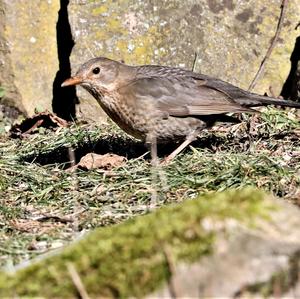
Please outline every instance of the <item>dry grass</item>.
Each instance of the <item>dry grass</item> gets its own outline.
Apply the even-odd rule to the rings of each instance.
[[[0,137],[0,265],[9,268],[20,262],[65,244],[94,227],[110,225],[149,211],[151,192],[155,187],[159,206],[192,198],[199,194],[231,188],[238,188],[248,185],[254,185],[272,192],[276,195],[299,204],[300,200],[300,126],[294,110],[286,111],[268,108],[262,114],[248,117],[240,124],[229,127],[219,127],[215,132],[203,132],[201,138],[169,165],[161,169],[166,182],[159,181],[153,186],[149,157],[143,144],[128,137],[113,125],[97,127],[73,124],[70,128],[59,129],[55,132],[40,129],[38,133],[29,136],[21,140],[8,138],[4,133]],[[90,171],[78,170],[75,174],[65,171],[69,164],[69,149],[74,150],[77,160],[83,155],[89,152],[105,153],[110,152],[121,155],[125,155],[128,159],[125,165],[108,171],[99,169]],[[172,149],[165,146],[160,149],[161,156]]]

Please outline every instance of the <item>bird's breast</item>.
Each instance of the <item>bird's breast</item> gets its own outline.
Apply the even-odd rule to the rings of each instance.
[[[111,93],[110,96],[105,96],[99,101],[98,101],[100,105],[110,118],[122,129],[127,133],[138,139],[142,139],[142,140],[146,138],[148,121],[144,111],[140,110],[136,105],[127,103],[124,99],[120,98],[118,94],[112,95]]]
[[[120,99],[117,94],[113,96],[111,95],[108,97],[104,96],[101,101],[100,104],[103,109],[114,122],[127,133],[138,139],[145,140],[148,134],[150,134],[157,137],[158,142],[162,142],[182,139],[193,132],[195,130],[206,126],[206,123],[197,118],[191,117],[164,117],[155,107],[152,102],[139,104],[130,103],[122,98]]]

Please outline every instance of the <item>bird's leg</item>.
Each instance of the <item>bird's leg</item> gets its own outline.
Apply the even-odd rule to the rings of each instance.
[[[151,158],[151,163],[153,167],[154,165],[154,167],[158,165],[158,161],[157,148],[157,141],[156,137],[153,137],[151,141],[151,146],[150,150]]]
[[[192,142],[196,139],[200,131],[196,130],[194,131],[186,137],[185,141],[182,143],[170,154],[160,163],[162,164],[167,164],[172,160],[183,150]]]
[[[152,166],[157,166],[158,164],[157,147],[157,140],[156,136],[152,135],[153,134],[148,134],[146,138],[146,144],[149,149],[150,146],[151,163]]]
[[[149,134],[148,134],[146,138],[146,143],[149,148],[150,145],[151,165],[152,165],[151,170],[151,178],[152,176],[151,182],[152,180],[151,187],[151,195],[150,210],[156,207],[158,198],[157,189],[157,178],[159,177],[158,170],[158,165],[157,146],[157,139],[155,135]]]

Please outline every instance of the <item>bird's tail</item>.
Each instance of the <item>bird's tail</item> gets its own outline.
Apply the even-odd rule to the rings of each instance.
[[[246,98],[238,98],[237,101],[241,106],[249,107],[255,107],[273,105],[277,106],[290,107],[300,109],[300,103],[292,101],[278,99],[265,96],[263,96],[255,94],[251,94],[251,96]]]

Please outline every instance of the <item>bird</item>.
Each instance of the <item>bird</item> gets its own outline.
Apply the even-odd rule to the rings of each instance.
[[[264,96],[244,90],[220,79],[181,68],[168,66],[152,65],[133,66],[103,57],[98,57],[89,60],[80,66],[75,75],[62,83],[61,87],[80,85],[92,95],[111,119],[128,134],[149,144],[153,163],[157,163],[157,143],[180,141],[182,142],[175,150],[164,159],[164,163],[168,163],[173,159],[197,137],[203,129],[211,127],[217,122],[233,122],[234,118],[226,113],[256,112],[255,107],[271,105],[300,108],[300,103]]]

